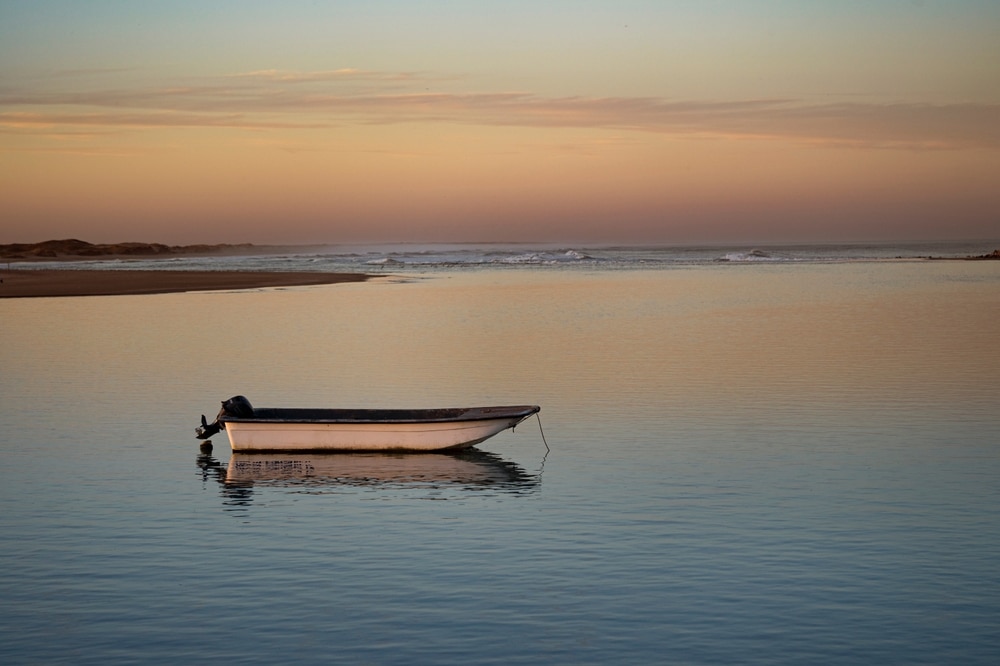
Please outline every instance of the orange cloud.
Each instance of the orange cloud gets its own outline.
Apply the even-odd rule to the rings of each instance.
[[[308,72],[264,70],[170,86],[66,91],[9,91],[0,95],[0,125],[6,131],[23,131],[45,126],[170,127],[228,127],[242,129],[316,129],[351,123],[387,124],[412,122],[553,128],[595,128],[689,136],[789,140],[809,143],[878,148],[927,149],[1000,148],[1000,104],[970,103],[937,104],[860,102],[819,104],[790,99],[679,101],[656,97],[548,97],[527,92],[469,92],[413,91],[414,87],[428,88],[443,81],[422,74],[373,72],[349,69]],[[365,91],[354,87],[362,81]]]

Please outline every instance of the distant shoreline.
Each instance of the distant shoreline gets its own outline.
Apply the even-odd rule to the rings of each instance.
[[[990,253],[982,255],[951,258],[945,257],[936,257],[932,256],[926,257],[926,259],[933,260],[944,260],[948,259],[969,260],[1000,260],[1000,248]]]
[[[294,254],[304,252],[316,252],[320,248],[329,246],[295,244],[289,245],[219,244],[171,245],[157,243],[129,242],[106,244],[96,244],[76,239],[65,239],[30,243],[0,244],[0,264],[27,263],[105,261],[150,261],[174,259],[184,257],[229,257]],[[894,258],[900,259],[904,258],[924,260],[1000,260],[1000,248],[986,254],[959,256],[944,256],[926,255]],[[734,248],[739,246],[729,245],[718,245],[720,249]],[[769,247],[782,248],[791,246],[779,243]],[[677,247],[688,247],[682,244]]]
[[[297,272],[230,270],[225,271],[195,270],[127,269],[128,261],[141,261],[146,265],[180,257],[205,256],[246,256],[294,253],[306,246],[262,246],[239,244],[173,246],[143,243],[93,244],[74,239],[28,244],[0,245],[0,298],[148,294],[195,291],[252,289],[367,281],[372,276],[366,272]],[[86,270],[43,266],[48,262],[74,262],[103,261],[125,262],[122,270],[85,266]],[[1000,248],[984,255],[956,256],[919,256],[910,258],[923,261],[963,261],[1000,260]],[[24,265],[11,268],[12,263]]]

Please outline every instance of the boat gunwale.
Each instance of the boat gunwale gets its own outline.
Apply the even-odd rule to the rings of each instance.
[[[459,408],[402,409],[338,408],[256,408],[252,417],[241,417],[224,414],[219,420],[224,423],[333,424],[424,424],[498,420],[516,418],[522,420],[541,411],[539,405],[518,405],[510,406]]]

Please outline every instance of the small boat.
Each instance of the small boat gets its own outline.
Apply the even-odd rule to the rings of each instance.
[[[337,451],[364,452],[418,452],[451,451],[466,449],[516,425],[541,410],[537,405],[423,409],[321,409],[299,408],[253,408],[244,396],[235,396],[222,403],[222,409],[214,423],[209,424],[202,414],[202,425],[196,431],[199,439],[206,439],[224,428],[234,452]]]

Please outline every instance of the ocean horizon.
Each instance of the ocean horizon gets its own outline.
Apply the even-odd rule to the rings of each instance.
[[[19,261],[15,257],[5,261],[10,268],[22,269],[125,270],[214,270],[265,271],[359,272],[377,273],[398,270],[423,273],[494,269],[618,270],[668,268],[725,263],[739,264],[780,263],[819,263],[935,259],[960,259],[980,257],[1000,248],[1000,239],[980,240],[734,244],[648,244],[488,242],[427,243],[423,242],[325,244],[275,246],[264,245],[235,248],[223,253],[196,253],[162,256],[134,256]]]

